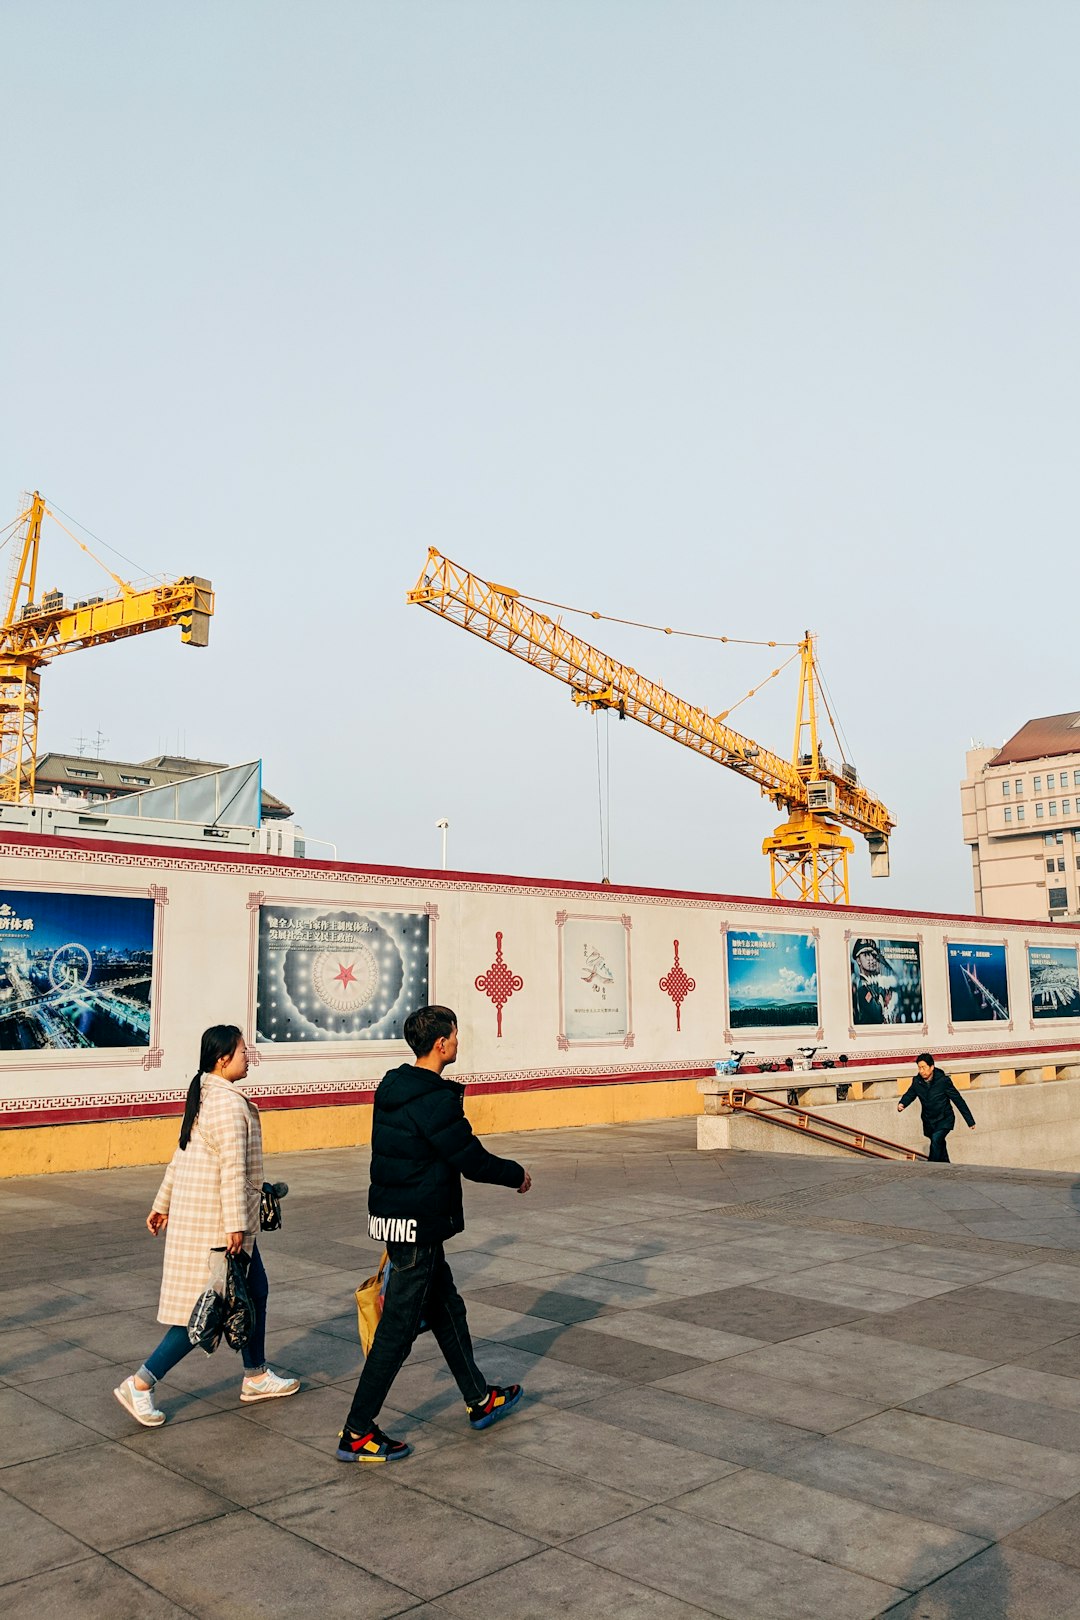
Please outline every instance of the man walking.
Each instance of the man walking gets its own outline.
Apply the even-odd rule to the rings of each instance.
[[[475,1136],[463,1110],[463,1088],[442,1076],[459,1051],[457,1021],[452,1010],[438,1005],[422,1007],[405,1021],[404,1036],[417,1061],[387,1072],[374,1098],[368,1234],[385,1245],[391,1263],[383,1310],[335,1455],[344,1462],[379,1463],[401,1460],[411,1454],[412,1446],[386,1436],[375,1421],[423,1323],[431,1330],[465,1400],[470,1426],[481,1431],[508,1414],[522,1398],[521,1385],[489,1386],[475,1363],[464,1304],[444,1255],[444,1241],[464,1229],[461,1177],[529,1192],[532,1177],[519,1163],[491,1155]]]
[[[923,1131],[930,1141],[928,1159],[933,1162],[950,1162],[947,1146],[947,1134],[954,1127],[955,1119],[952,1106],[954,1101],[969,1128],[974,1128],[975,1121],[965,1101],[948,1074],[936,1067],[933,1055],[923,1052],[917,1059],[917,1072],[897,1106],[900,1113],[912,1102],[918,1098],[921,1107]]]

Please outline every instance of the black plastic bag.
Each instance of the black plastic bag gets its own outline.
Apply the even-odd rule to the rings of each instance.
[[[261,1189],[260,1212],[260,1228],[265,1231],[278,1230],[282,1225],[282,1215],[280,1201],[288,1194],[288,1186],[285,1182],[269,1183],[264,1182]]]
[[[249,1257],[242,1251],[235,1256],[227,1255],[224,1297],[224,1316],[223,1333],[226,1341],[233,1350],[240,1351],[247,1345],[255,1326],[255,1309],[246,1286],[247,1269],[250,1262]]]

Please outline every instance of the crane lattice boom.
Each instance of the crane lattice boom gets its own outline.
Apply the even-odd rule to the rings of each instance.
[[[115,595],[90,598],[67,605],[60,591],[47,591],[37,601],[37,579],[42,521],[48,509],[36,491],[18,519],[7,615],[0,627],[0,801],[17,801],[33,797],[36,766],[41,667],[59,655],[175,625],[180,626],[182,642],[196,646],[207,646],[214,598],[211,582],[196,575],[139,586],[127,583],[106,569],[118,589]]]
[[[859,784],[852,769],[828,762],[817,744],[813,639],[808,632],[801,645],[802,673],[794,758],[789,760],[747,738],[704,709],[684,701],[566,630],[562,624],[526,605],[517,590],[483,580],[430,548],[425,569],[407,601],[432,611],[571,687],[574,701],[632,718],[756,782],[761,792],[792,817],[764,846],[774,860],[774,893],[782,893],[786,879],[794,874],[801,899],[847,899],[846,856],[852,845],[837,829],[840,824],[868,838],[878,875],[887,875],[887,842],[894,823],[886,807]],[[809,727],[810,742],[801,753],[800,742]]]

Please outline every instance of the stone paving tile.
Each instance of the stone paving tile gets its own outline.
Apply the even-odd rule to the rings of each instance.
[[[752,1287],[733,1287],[649,1306],[643,1309],[661,1312],[671,1319],[745,1335],[769,1342],[791,1338],[825,1328],[860,1319],[865,1313],[857,1308],[845,1308],[818,1302],[797,1299]]]
[[[0,1290],[0,1321],[9,1332],[21,1328],[41,1328],[52,1323],[84,1315],[99,1315],[103,1307],[97,1302],[98,1290],[105,1285],[98,1283],[93,1299],[52,1283],[36,1282]]]
[[[658,1437],[684,1448],[745,1466],[763,1466],[806,1439],[808,1430],[772,1419],[699,1400],[653,1386],[637,1386],[591,1401],[581,1408],[585,1414],[611,1424]]]
[[[15,1386],[63,1377],[73,1373],[107,1365],[107,1358],[91,1353],[72,1339],[60,1336],[63,1330],[57,1327],[57,1336],[38,1329],[26,1328],[0,1333],[0,1383]],[[72,1329],[75,1324],[69,1321],[66,1325]]]
[[[1080,1454],[1080,1413],[1067,1411],[1058,1406],[1044,1405],[1031,1398],[1021,1399],[1013,1395],[964,1383],[933,1391],[903,1403],[903,1409],[942,1419],[974,1429],[1028,1441],[1064,1452]]]
[[[717,1524],[703,1538],[701,1522],[668,1506],[660,1506],[577,1538],[567,1549],[630,1579],[646,1583],[727,1620],[860,1620],[877,1615],[904,1594],[900,1590]]]
[[[208,1525],[197,1525],[130,1546],[112,1555],[116,1562],[200,1620],[223,1615],[258,1615],[260,1620],[293,1620],[302,1615],[316,1615],[331,1620],[380,1620],[416,1607],[414,1595],[262,1519],[246,1513],[238,1513]],[[251,1570],[257,1571],[257,1606],[252,1601]]]
[[[75,1452],[79,1448],[99,1443],[101,1436],[96,1431],[44,1406],[24,1392],[11,1388],[0,1389],[0,1467],[45,1457],[59,1451]]]
[[[646,1504],[642,1496],[612,1489],[510,1451],[483,1445],[483,1437],[470,1435],[463,1445],[442,1449],[411,1474],[409,1488],[445,1502],[461,1510],[542,1541],[556,1543],[587,1530],[633,1514]]]
[[[116,1444],[108,1442],[80,1449],[73,1458],[65,1453],[4,1469],[2,1479],[4,1491],[99,1551],[106,1551],[183,1526],[222,1515],[231,1505],[221,1497]]]
[[[569,1620],[702,1620],[702,1609],[556,1549],[549,1549],[508,1569],[465,1586],[441,1599],[442,1613],[460,1620],[550,1620],[553,1614]]]
[[[581,1330],[632,1340],[645,1345],[654,1345],[694,1357],[702,1361],[714,1362],[761,1348],[764,1342],[745,1336],[697,1326],[677,1320],[670,1320],[650,1312],[633,1310],[605,1315],[580,1324]]]
[[[859,1313],[892,1312],[909,1304],[911,1296],[867,1281],[828,1275],[815,1268],[783,1276],[761,1278],[757,1286],[764,1290],[851,1308]],[[934,1292],[947,1292],[949,1285],[941,1285]]]
[[[590,1333],[585,1326],[565,1326],[559,1325],[515,1338],[512,1342],[519,1348],[538,1355],[568,1362],[632,1382],[652,1382],[703,1366],[699,1358],[628,1339]]]
[[[893,1586],[916,1590],[985,1548],[986,1541],[897,1512],[881,1510],[820,1489],[749,1469],[693,1491],[669,1504],[683,1511],[801,1552]]]
[[[89,1550],[86,1544],[60,1529],[48,1520],[0,1490],[0,1585],[24,1579],[87,1558]]]
[[[514,1283],[509,1283],[485,1288],[470,1293],[468,1300],[470,1308],[473,1302],[488,1304],[543,1320],[567,1323],[582,1321],[601,1314],[611,1307],[601,1302],[571,1294],[565,1291]]]
[[[336,1479],[342,1465],[335,1460],[329,1436],[322,1450],[301,1444],[269,1427],[248,1421],[239,1413],[220,1413],[199,1423],[139,1431],[123,1442],[129,1450],[244,1507],[266,1502],[287,1493]]]
[[[753,1370],[754,1357],[740,1358],[740,1365],[709,1365],[655,1381],[658,1387],[701,1400],[772,1418],[799,1428],[825,1434],[842,1429],[890,1406],[889,1399],[863,1399],[819,1387],[808,1389],[800,1384]]]
[[[859,1332],[966,1355],[994,1363],[1019,1360],[1066,1337],[1071,1330],[1058,1324],[1048,1325],[1034,1310],[1028,1319],[1009,1317],[964,1305],[955,1293],[894,1311],[865,1317],[859,1324]]]
[[[949,1468],[984,1479],[994,1479],[1032,1491],[1064,1499],[1080,1491],[1080,1456],[1013,1438],[1005,1437],[936,1418],[894,1409],[844,1430],[844,1440],[853,1445],[865,1445],[915,1458],[929,1457]]]
[[[1080,1335],[1058,1341],[1039,1350],[1012,1358],[1019,1366],[1071,1378],[1080,1379]]]
[[[0,1587],[0,1616],[11,1616],[15,1620],[101,1620],[178,1620],[190,1614],[103,1557],[90,1555],[79,1562]]]
[[[1056,1503],[1052,1497],[991,1480],[977,1479],[931,1462],[849,1444],[841,1434],[785,1450],[762,1466],[766,1471],[850,1498],[853,1502],[900,1512],[959,1530],[986,1541],[1001,1536],[1041,1515]]]
[[[1080,1305],[1080,1268],[1048,1262],[1045,1264],[1025,1267],[985,1281],[982,1286],[989,1289],[1018,1293]]]
[[[1080,1495],[1053,1508],[1041,1517],[1031,1520],[1008,1536],[1006,1545],[1080,1569]]]
[[[334,1483],[285,1495],[256,1509],[259,1516],[416,1595],[432,1599],[538,1552],[542,1543],[467,1512],[399,1482],[402,1473],[413,1464],[408,1461],[398,1470],[337,1466],[338,1476]]]
[[[313,1327],[272,1328],[273,1316],[266,1338],[266,1351],[269,1361],[276,1367],[284,1367],[307,1383],[333,1383],[346,1376],[358,1377],[362,1363],[362,1353],[358,1338],[345,1339]]]
[[[552,1358],[542,1358],[510,1344],[478,1342],[474,1347],[478,1364],[488,1382],[498,1384],[518,1382],[524,1385],[526,1400],[539,1399],[556,1406],[570,1406],[625,1388],[620,1379]],[[391,1399],[398,1409],[422,1419],[458,1427],[464,1422],[463,1400],[443,1361],[415,1365],[410,1359],[394,1383]]]
[[[570,1413],[540,1403],[522,1410],[520,1417],[498,1427],[497,1437],[500,1447],[517,1455],[531,1457],[550,1466],[657,1503],[737,1470],[738,1464],[708,1456],[622,1426],[592,1418],[577,1409]]]
[[[729,1370],[755,1372],[783,1379],[812,1391],[822,1389],[888,1405],[977,1374],[988,1365],[978,1359],[868,1336],[856,1330],[840,1327],[766,1346],[731,1360]]]
[[[1011,1547],[994,1546],[886,1612],[888,1620],[1077,1620],[1080,1615],[1080,1575],[1075,1571]]]
[[[1006,1364],[977,1375],[965,1381],[963,1387],[975,1390],[986,1390],[1024,1402],[1035,1402],[1042,1406],[1059,1408],[1063,1412],[1080,1414],[1080,1380],[1051,1373],[1038,1371],[1022,1365]]]

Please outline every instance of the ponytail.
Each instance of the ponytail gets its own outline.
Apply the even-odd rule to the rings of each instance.
[[[186,1097],[184,1114],[179,1137],[179,1147],[181,1151],[186,1150],[199,1111],[201,1095],[201,1078],[204,1073],[213,1073],[219,1061],[232,1055],[244,1037],[240,1028],[236,1026],[219,1025],[208,1028],[202,1035],[199,1065],[199,1069],[190,1082]]]
[[[181,1151],[186,1150],[199,1109],[201,1092],[201,1073],[196,1073],[189,1085],[186,1097],[184,1114],[179,1137],[179,1147]]]

